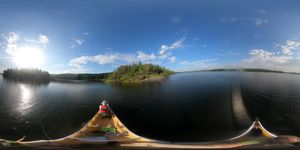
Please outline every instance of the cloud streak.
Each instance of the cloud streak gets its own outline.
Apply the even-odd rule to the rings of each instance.
[[[221,18],[221,22],[227,24],[237,23],[242,22],[250,23],[255,25],[256,26],[261,26],[269,23],[269,20],[268,20],[264,18],[250,18],[252,17],[246,18],[236,17],[233,17],[229,18]]]
[[[166,55],[166,54],[171,52],[172,50],[177,49],[183,47],[183,43],[185,39],[185,37],[184,37],[180,39],[175,41],[173,44],[169,45],[163,44],[165,45],[161,45],[159,52],[159,55]]]
[[[265,19],[260,18],[256,18],[258,19],[255,19],[255,25],[258,26],[259,26],[269,23],[269,21]]]
[[[33,43],[37,44],[40,44],[44,46],[46,46],[49,42],[50,41],[48,37],[45,35],[40,35],[37,40],[33,39],[23,39],[27,42]]]
[[[84,32],[83,35],[85,37],[78,38],[74,38],[72,41],[70,48],[73,49],[80,46],[84,44],[86,37],[90,34],[88,32]]]

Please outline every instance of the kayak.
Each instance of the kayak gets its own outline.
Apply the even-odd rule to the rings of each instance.
[[[95,145],[123,147],[139,147],[143,148],[148,147],[154,148],[189,149],[204,149],[211,148],[215,149],[222,148],[232,148],[252,146],[259,145],[279,145],[277,144],[287,145],[291,146],[292,144],[300,142],[300,138],[296,136],[284,136],[276,135],[266,130],[262,125],[258,119],[254,121],[252,125],[242,134],[232,138],[221,141],[211,142],[189,143],[180,143],[164,141],[160,141],[152,139],[147,138],[137,135],[129,130],[118,118],[112,111],[111,115],[107,117],[102,117],[98,111],[91,120],[82,128],[78,131],[68,136],[62,138],[49,140],[24,141],[25,137],[15,141],[0,139],[1,147],[46,147],[62,147],[79,146],[87,144]]]

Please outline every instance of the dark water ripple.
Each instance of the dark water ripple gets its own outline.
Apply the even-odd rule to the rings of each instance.
[[[242,86],[243,96],[248,109],[253,118],[255,116],[262,118],[261,119],[267,128],[279,134],[293,134],[300,135],[299,120],[300,115],[299,111],[300,93],[300,75],[273,74],[267,73],[262,73],[259,75],[248,73],[243,80]]]

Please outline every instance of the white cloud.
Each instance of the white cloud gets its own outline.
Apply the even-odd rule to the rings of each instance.
[[[49,43],[49,38],[45,35],[40,35],[39,38],[39,43],[43,45],[45,45]]]
[[[274,52],[270,52],[262,49],[254,49],[250,51],[250,57],[246,59],[243,60],[243,62],[248,64],[247,66],[253,65],[255,67],[263,66],[265,65],[269,67],[272,66],[281,64],[285,64],[289,62],[289,61],[293,59],[291,56],[283,55],[278,55],[278,54]]]
[[[27,39],[23,39],[27,42],[38,44],[40,44],[44,46],[46,46],[49,42],[50,41],[48,37],[45,35],[40,35],[38,38],[38,40],[33,39],[29,39],[25,38]]]
[[[251,50],[249,54],[255,57],[263,58],[267,58],[273,56],[274,54],[274,53],[261,49],[255,49]]]
[[[159,50],[156,56],[154,53],[148,54],[143,53],[139,52],[138,51],[138,55],[137,59],[140,61],[145,62],[154,62],[158,63],[162,61],[168,61],[172,63],[176,62],[176,58],[177,57],[173,56],[172,51],[179,48],[182,48],[184,43],[185,37],[183,37],[177,40],[173,43],[169,45],[165,44],[161,45]]]
[[[82,39],[74,39],[72,42],[71,47],[69,48],[74,49],[76,47],[81,46],[84,42],[86,40]]]
[[[258,19],[255,19],[255,25],[257,26],[261,26],[261,25],[269,23],[269,21],[265,19],[260,18],[256,18]]]
[[[79,46],[83,44],[84,40],[82,39],[76,39],[74,40]]]
[[[223,18],[222,17],[221,22],[228,24],[238,22],[243,22],[252,23],[257,26],[261,26],[265,24],[269,23],[269,20],[262,18],[240,18],[232,17],[230,18]]]
[[[110,55],[97,55],[92,57],[92,61],[97,62],[97,63],[102,65],[107,64],[115,63],[118,59],[120,59],[122,58],[117,56],[120,54],[114,54]]]
[[[175,63],[176,62],[176,58],[177,57],[173,56],[169,58],[169,60],[171,63]]]
[[[137,52],[138,56],[137,54],[137,59],[143,61],[141,62],[154,60],[158,57],[156,56],[152,53],[151,54],[147,54],[141,51],[139,51]]]
[[[136,56],[128,54],[114,53],[110,54],[102,54],[91,56],[83,56],[70,60],[69,65],[70,66],[76,67],[80,67],[85,64],[90,63],[97,63],[101,65],[111,64],[124,63],[131,63],[137,61]]]
[[[300,47],[300,42],[297,41],[287,40],[285,44],[283,45],[278,45],[282,48],[282,52],[285,54],[290,55],[290,56],[294,54],[293,50],[294,50]]]
[[[162,62],[168,62],[175,63],[176,61],[176,57],[172,55],[172,50],[177,49],[183,47],[183,43],[185,39],[185,37],[184,37],[169,45],[161,45],[161,47],[159,50],[158,54],[156,54],[152,53],[148,54],[142,51],[138,51],[134,54],[118,53],[113,53],[109,48],[110,52],[108,53],[89,56],[81,56],[70,60],[68,65],[72,67],[79,68],[84,68],[84,64],[85,65],[89,63],[96,63],[100,65],[108,65],[106,64],[115,65],[119,65],[124,64],[141,62],[144,63],[151,63],[158,64]],[[79,44],[81,43],[76,43]]]
[[[7,38],[7,42],[10,43],[14,43],[18,41],[19,39],[19,35],[15,32],[10,32]]]
[[[93,59],[89,56],[80,56],[82,57],[75,58],[71,60],[70,59],[69,66],[80,67],[81,67],[82,64],[86,64]]]
[[[7,43],[6,44],[6,53],[11,56],[11,55],[15,55],[18,50],[18,46],[17,43],[19,40],[19,36],[18,34],[14,32],[10,32],[6,38]]]
[[[80,46],[84,43],[86,39],[89,34],[89,32],[86,32],[82,33],[82,34],[79,39],[77,36],[77,38],[73,38],[73,40],[72,40],[70,48],[73,49]]]
[[[170,52],[175,49],[177,49],[183,47],[183,42],[184,44],[185,37],[184,37],[180,39],[175,41],[173,44],[169,45],[161,45],[161,47],[159,51],[159,54],[162,55],[163,55]]]
[[[176,57],[174,56],[170,56],[163,55],[164,57],[158,56],[153,53],[149,54],[145,53],[142,51],[137,51],[136,54],[113,53],[106,54],[102,54],[91,56],[81,56],[70,60],[69,65],[69,66],[76,67],[81,67],[86,64],[89,63],[96,63],[102,65],[110,64],[114,65],[118,64],[137,63],[137,62],[150,63],[157,63],[163,60],[169,61],[173,63],[176,61]]]
[[[244,67],[253,67],[271,69],[287,71],[300,71],[299,62],[299,56],[295,55],[296,54],[295,50],[299,50],[300,46],[300,42],[298,41],[289,40],[284,43],[286,44],[278,44],[277,46],[281,48],[280,51],[271,51],[260,49],[254,49],[249,52],[249,57],[243,60],[242,61],[241,66]]]

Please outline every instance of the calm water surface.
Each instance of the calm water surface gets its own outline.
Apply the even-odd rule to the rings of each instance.
[[[18,139],[26,135],[26,139],[39,139],[58,138],[71,134],[79,129],[97,112],[100,99],[107,99],[120,120],[132,131],[143,136],[156,139],[172,141],[207,141],[218,140],[235,136],[250,126],[252,120],[258,117],[267,129],[279,134],[291,134],[300,136],[300,75],[272,73],[228,72],[196,72],[192,73],[179,73],[172,76],[163,82],[121,86],[99,83],[83,82],[79,83],[65,82],[51,82],[46,85],[34,85],[9,82],[0,78],[0,138]]]

